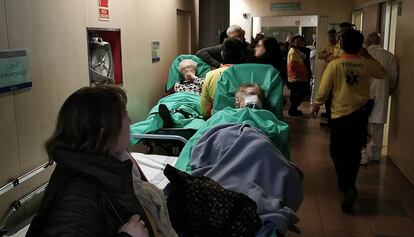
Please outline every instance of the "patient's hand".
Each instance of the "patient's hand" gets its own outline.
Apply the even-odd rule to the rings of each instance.
[[[196,75],[192,72],[187,72],[184,76],[185,81],[188,82],[192,82],[196,77]]]

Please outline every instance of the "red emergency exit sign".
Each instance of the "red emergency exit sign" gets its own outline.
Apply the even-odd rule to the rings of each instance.
[[[99,0],[99,7],[103,7],[108,8],[108,0]]]

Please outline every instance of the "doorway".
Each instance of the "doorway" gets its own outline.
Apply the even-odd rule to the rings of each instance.
[[[316,39],[312,37],[315,36],[316,36],[317,31],[317,27],[309,26],[305,27],[302,27],[301,31],[302,33],[302,35],[305,39],[306,45],[312,46],[316,46]]]
[[[190,54],[191,52],[191,13],[187,11],[177,9],[177,55],[184,54]]]

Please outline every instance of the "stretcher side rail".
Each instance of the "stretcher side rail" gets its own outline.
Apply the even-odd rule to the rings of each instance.
[[[170,135],[152,134],[132,134],[131,136],[137,139],[146,139],[163,140],[175,140],[180,141],[185,144],[187,143],[187,139],[184,138],[184,137],[176,135]]]

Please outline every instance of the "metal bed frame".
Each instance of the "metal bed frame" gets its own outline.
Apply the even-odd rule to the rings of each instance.
[[[134,134],[130,135],[134,138],[139,139],[147,139],[164,140],[173,140],[180,141],[185,144],[187,143],[187,139],[181,136],[177,135],[170,135],[152,134]]]
[[[154,147],[159,147],[166,151],[167,155],[174,156],[178,156],[182,148],[178,144],[182,143],[184,145],[188,142],[187,138],[181,135],[175,134],[159,134],[150,133],[146,134],[133,134],[131,135],[133,138],[140,139],[143,145],[147,147],[147,154],[154,154]],[[184,129],[172,129],[163,129],[162,132],[188,131],[190,130]],[[160,140],[163,141],[169,141],[169,143],[164,143],[156,142]]]

